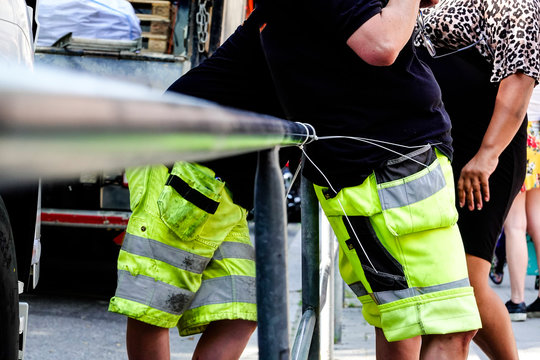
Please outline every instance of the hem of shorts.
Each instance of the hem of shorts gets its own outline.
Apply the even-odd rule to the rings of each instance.
[[[480,318],[472,288],[467,288],[448,290],[437,293],[423,295],[409,299],[410,301],[393,306],[389,304],[385,310],[381,309],[381,318],[390,313],[404,311],[406,307],[413,307],[429,305],[436,309],[440,306],[448,307],[441,304],[450,301],[462,301],[466,308],[462,308],[467,312],[459,312],[455,311],[453,316],[440,317],[442,316],[427,318],[425,317],[409,325],[394,327],[387,326],[382,328],[388,341],[396,341],[405,339],[420,335],[439,334],[444,334],[469,331],[478,329],[482,327]],[[406,319],[395,322],[399,324],[404,324]],[[421,298],[426,295],[428,298]]]
[[[165,321],[161,318],[156,317],[146,314],[137,313],[128,311],[121,308],[111,303],[109,303],[108,311],[111,312],[126,316],[133,319],[152,325],[165,328],[172,328],[177,326],[178,320],[178,316],[174,315],[170,315],[177,317],[172,321]],[[119,298],[123,301],[130,301],[130,300]],[[157,309],[149,308],[155,310]]]
[[[441,335],[453,333],[458,333],[471,331],[480,329],[482,326],[479,324],[467,326],[460,325],[453,327],[446,327],[444,331],[434,331],[426,333],[422,330],[426,325],[434,324],[438,327],[446,320],[450,320],[454,321],[458,319],[462,319],[462,324],[470,322],[475,324],[477,321],[477,316],[465,315],[463,316],[457,316],[445,319],[438,319],[431,321],[423,321],[423,325],[417,324],[412,324],[409,326],[393,330],[383,330],[387,341],[391,342],[403,340],[420,335]],[[417,334],[413,336],[408,335],[412,333]]]
[[[214,321],[225,320],[240,320],[257,321],[257,312],[236,312],[222,312],[214,314],[209,314],[201,316],[198,316],[198,319],[186,322],[179,325],[179,332],[180,336],[188,336],[197,334],[203,332],[210,323]]]

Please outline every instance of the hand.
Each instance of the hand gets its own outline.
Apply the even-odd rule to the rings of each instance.
[[[427,8],[436,5],[439,1],[440,0],[421,0],[420,3],[420,8]]]
[[[479,152],[465,165],[461,171],[457,186],[459,206],[462,207],[466,204],[471,212],[475,209],[481,210],[483,206],[483,201],[488,202],[490,198],[489,185],[489,178],[498,165],[498,157]]]

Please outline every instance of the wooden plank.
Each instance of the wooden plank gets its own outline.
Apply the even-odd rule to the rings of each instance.
[[[170,3],[169,1],[157,0],[129,0],[129,2],[137,4],[151,4],[166,5],[170,5]]]
[[[148,44],[148,50],[152,52],[156,52],[163,53],[167,51],[167,40],[163,40],[149,39]]]
[[[162,16],[155,15],[151,14],[136,14],[138,18],[142,21],[165,22],[168,23],[170,22],[170,19],[166,17]]]
[[[168,38],[168,36],[166,35],[156,34],[145,32],[144,32],[140,35],[144,38],[159,40],[167,40]]]
[[[134,9],[139,11],[140,15],[141,14],[149,15],[151,13],[152,15],[161,16],[168,19],[170,18],[170,2],[166,1],[151,1],[147,0],[145,1],[135,1],[137,2],[132,1],[132,5]]]

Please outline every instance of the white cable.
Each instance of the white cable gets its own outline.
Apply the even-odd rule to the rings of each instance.
[[[410,146],[374,139],[346,136],[329,136],[317,137],[315,134],[315,130],[311,124],[298,123],[305,127],[309,136],[309,132],[306,125],[308,125],[312,128],[314,133],[312,141],[318,140],[341,139],[349,139],[367,143],[376,146],[393,153],[406,158],[427,168],[428,166],[407,155],[382,145],[383,144],[412,149],[418,149],[427,145],[416,145]],[[342,211],[343,215],[350,227],[361,249],[372,268],[377,274],[379,273],[370,259],[353,227],[351,222],[341,202],[338,198],[337,201]],[[336,194],[338,193],[332,185],[328,178],[307,154],[303,146],[308,143],[305,140],[299,147],[303,154],[323,177],[332,191]],[[431,146],[440,144],[439,142],[434,144],[426,144]]]
[[[361,249],[370,264],[372,269],[377,273],[378,273],[377,269],[374,266],[363,246],[352,225],[349,218],[344,209],[339,199],[338,198],[337,200],[343,213],[343,215],[347,220],[352,230],[355,237],[356,238]],[[320,169],[311,159],[307,154],[302,146],[301,148],[300,148],[304,155],[318,171],[319,171],[326,181],[331,189],[337,194],[337,193],[326,176],[325,175]]]

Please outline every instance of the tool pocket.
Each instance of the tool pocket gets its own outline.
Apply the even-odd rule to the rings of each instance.
[[[190,241],[194,239],[199,235],[210,216],[216,212],[225,183],[216,179],[214,173],[209,169],[196,164],[181,162],[177,162],[170,172],[164,187],[158,199],[157,203],[161,218],[166,225],[181,239],[185,241]]]
[[[377,191],[385,221],[390,232],[396,236],[400,236],[427,230],[451,226],[457,222],[458,214],[455,207],[453,181],[447,158],[429,145],[398,158],[387,161],[384,166],[374,171],[377,183]],[[441,165],[442,159],[446,168]]]

